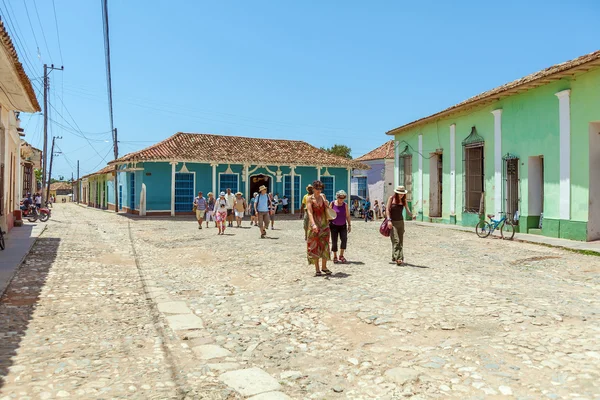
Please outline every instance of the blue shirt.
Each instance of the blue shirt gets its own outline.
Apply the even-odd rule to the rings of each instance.
[[[258,212],[269,212],[269,202],[270,202],[268,194],[260,194],[257,199],[256,202],[256,207]]]

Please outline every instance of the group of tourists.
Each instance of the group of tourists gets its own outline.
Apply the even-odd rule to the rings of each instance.
[[[334,264],[344,264],[348,262],[344,254],[347,247],[348,235],[351,231],[351,214],[347,200],[347,193],[343,190],[337,191],[335,200],[328,202],[323,192],[324,184],[319,179],[306,187],[307,192],[301,202],[301,216],[304,220],[304,236],[307,247],[308,263],[315,266],[315,276],[329,275],[333,274],[327,267],[327,262],[332,260]],[[224,235],[226,227],[232,227],[235,219],[236,227],[240,228],[245,214],[249,213],[251,217],[251,226],[259,226],[261,240],[266,238],[268,228],[274,229],[274,219],[279,202],[264,185],[259,187],[259,191],[254,193],[248,204],[240,191],[234,194],[230,189],[220,193],[217,199],[211,191],[206,199],[200,191],[192,204],[198,221],[198,228],[202,229],[204,221],[207,228],[212,220],[218,229],[218,235]],[[387,216],[386,223],[389,230],[392,244],[392,261],[401,266],[404,261],[403,247],[404,225],[404,210],[408,215],[412,215],[407,202],[407,192],[404,186],[398,186],[386,204]],[[380,207],[376,200],[375,207]],[[367,215],[365,221],[370,220]]]
[[[347,263],[344,253],[347,246],[347,237],[351,230],[351,221],[349,207],[346,201],[347,195],[345,191],[341,190],[336,193],[336,199],[329,203],[322,192],[324,187],[323,183],[318,180],[307,187],[307,192],[302,201],[302,210],[306,209],[304,216],[304,226],[308,263],[315,266],[315,276],[329,275],[333,274],[327,267],[327,262],[331,260],[331,253],[333,253],[333,263]],[[386,209],[390,211],[386,224],[389,231],[392,244],[392,261],[401,266],[404,262],[403,247],[404,225],[404,210],[412,216],[407,201],[407,192],[404,186],[398,186],[387,202]],[[340,243],[338,256],[338,238]]]

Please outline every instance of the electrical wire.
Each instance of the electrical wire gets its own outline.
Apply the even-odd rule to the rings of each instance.
[[[49,56],[51,62],[52,64],[52,59],[51,55],[44,30],[39,14],[37,6],[36,0],[33,0],[34,7],[37,17],[41,30],[45,45],[48,53],[48,58]]]
[[[86,173],[83,175],[87,175],[88,174],[96,171],[98,167],[104,163],[105,163],[106,159],[110,153],[112,149],[112,145],[108,148],[108,152],[106,154],[98,164]]]
[[[59,52],[61,63],[61,65],[64,65],[62,53],[61,45],[58,22],[57,17],[55,5],[55,0],[52,0],[52,3],[54,15],[56,30]]]
[[[24,5],[25,7],[26,13],[29,23],[34,39],[36,46],[38,57],[38,58],[41,62],[41,53],[36,34],[32,24],[29,12],[27,5],[27,1],[23,0]]]

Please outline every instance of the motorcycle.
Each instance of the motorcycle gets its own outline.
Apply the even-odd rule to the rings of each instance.
[[[47,222],[51,215],[51,211],[47,208],[41,208],[39,209],[33,205],[29,205],[26,209],[21,202],[21,207],[24,219],[25,218],[30,222],[35,222],[39,219],[42,222]]]

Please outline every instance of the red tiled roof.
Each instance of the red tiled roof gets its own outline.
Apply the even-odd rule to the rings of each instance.
[[[394,135],[413,127],[450,115],[468,108],[490,103],[517,93],[538,87],[560,79],[567,75],[578,73],[586,72],[591,69],[600,66],[600,50],[599,50],[572,60],[558,64],[498,87],[475,96],[435,114],[425,117],[388,131],[387,134]]]
[[[390,140],[379,147],[364,155],[356,159],[356,161],[365,161],[383,159],[390,158],[394,159],[394,140]]]
[[[70,190],[72,189],[72,185],[70,183],[66,182],[55,182],[51,184],[50,185],[50,190],[54,191],[57,190]]]
[[[115,167],[110,165],[109,165],[96,172],[85,175],[80,178],[81,179],[88,178],[92,176],[99,175],[101,175],[111,173],[115,170]]]
[[[18,55],[8,32],[5,29],[3,21],[0,20],[0,42],[6,51],[16,70],[16,73],[33,107],[33,111],[27,110],[16,110],[19,111],[31,112],[42,111],[38,102],[33,88],[31,82],[19,60]]]
[[[347,167],[361,169],[369,169],[369,167],[359,162],[330,154],[307,143],[302,141],[254,138],[208,134],[186,133],[180,132],[154,145],[136,152],[130,153],[108,164],[151,161],[209,162],[228,163],[246,163],[254,165],[302,165],[332,167]]]

